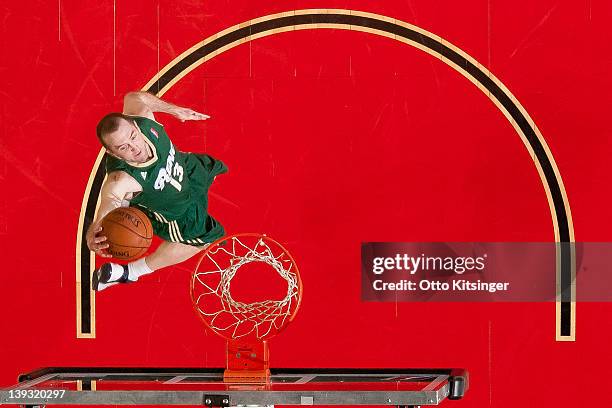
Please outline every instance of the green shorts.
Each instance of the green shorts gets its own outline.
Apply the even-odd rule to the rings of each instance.
[[[205,154],[197,154],[189,153],[186,160],[186,175],[190,180],[192,191],[192,199],[185,212],[178,219],[170,220],[156,212],[137,206],[147,214],[151,221],[154,233],[165,241],[182,243],[195,246],[201,246],[213,242],[225,234],[224,228],[218,221],[208,214],[208,190],[217,175],[226,173],[228,170],[224,163]]]

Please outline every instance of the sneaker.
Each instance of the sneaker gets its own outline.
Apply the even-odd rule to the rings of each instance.
[[[129,276],[128,269],[127,265],[122,265],[111,263],[105,263],[98,269],[94,271],[92,278],[92,289],[95,291],[100,291],[113,284],[120,283],[130,283],[134,281],[129,280]],[[111,281],[112,271],[117,268],[122,268],[122,275],[118,278],[120,279],[112,280]]]

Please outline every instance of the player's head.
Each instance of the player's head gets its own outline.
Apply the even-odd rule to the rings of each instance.
[[[143,135],[130,117],[124,115],[120,113],[110,113],[103,117],[97,125],[96,132],[98,138],[109,154],[127,162],[142,163],[148,161],[148,146]]]

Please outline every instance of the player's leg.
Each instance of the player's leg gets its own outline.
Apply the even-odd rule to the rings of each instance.
[[[208,246],[194,246],[180,243],[164,241],[152,254],[138,260],[131,262],[127,265],[128,269],[128,279],[135,282],[139,277],[153,272],[160,269],[180,263],[190,258],[204,249]]]
[[[158,247],[156,251],[146,257],[144,260],[148,268],[154,271],[169,266],[180,263],[192,257],[201,251],[207,247],[205,246],[195,246],[179,243],[165,241]]]
[[[99,291],[118,283],[134,282],[144,275],[149,274],[159,269],[180,263],[192,257],[207,247],[207,245],[199,246],[194,246],[180,243],[164,241],[153,253],[145,257],[141,258],[126,265],[121,265],[113,263],[104,264],[94,275],[93,280],[93,289]]]

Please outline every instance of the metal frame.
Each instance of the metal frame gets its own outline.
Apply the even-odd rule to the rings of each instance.
[[[250,405],[370,405],[405,406],[437,405],[445,399],[461,399],[468,388],[468,375],[465,370],[455,369],[271,369],[270,384],[223,383],[223,369],[196,368],[74,367],[55,367],[39,369],[19,376],[19,383],[12,387],[0,390],[0,404],[19,404],[27,406],[60,404],[65,405],[199,405],[219,407]],[[133,386],[137,389],[96,390],[96,382],[110,384],[114,382],[124,382]],[[60,398],[52,398],[47,390],[65,390]],[[408,385],[422,382],[426,384],[421,388],[407,391]],[[153,384],[152,389],[138,389],[144,383]],[[33,395],[37,391],[46,390],[45,395]],[[182,385],[188,386],[186,390],[180,389]],[[77,383],[80,390],[73,389]]]

